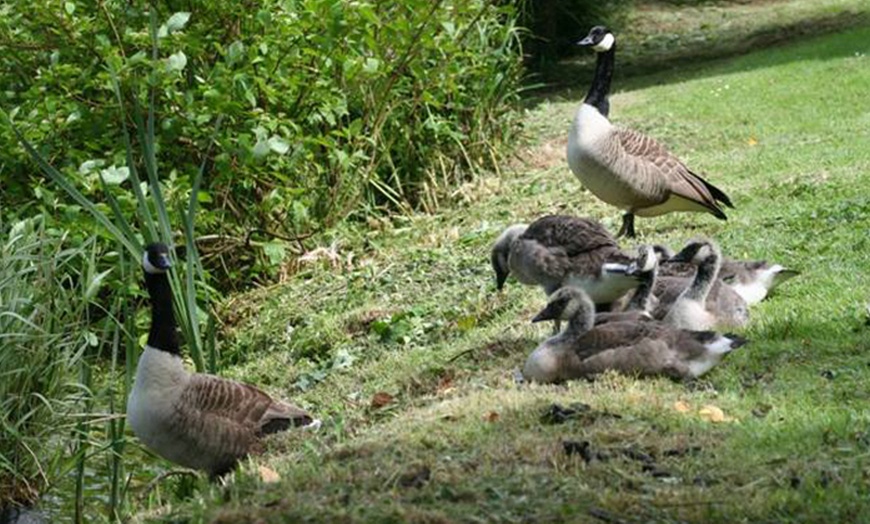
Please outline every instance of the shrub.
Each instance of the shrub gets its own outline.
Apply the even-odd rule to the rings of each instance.
[[[106,63],[115,63],[124,86],[133,89],[133,79],[145,74],[158,93],[157,149],[160,165],[173,166],[161,178],[171,210],[184,202],[190,191],[189,177],[201,163],[200,153],[218,114],[225,118],[201,191],[196,195],[203,207],[197,222],[208,261],[226,288],[280,264],[287,240],[314,232],[352,214],[386,210],[433,209],[448,189],[482,169],[490,169],[512,139],[515,123],[512,111],[521,70],[512,8],[485,1],[411,0],[399,3],[331,0],[240,2],[201,1],[190,13],[174,12],[169,1],[155,3],[162,23],[160,61],[149,61],[148,6],[115,0],[97,2],[9,0],[0,10],[0,42],[9,43],[15,52],[0,55],[0,80],[6,88],[0,100],[33,142],[91,198],[100,199],[99,170],[117,175],[125,159]],[[45,211],[82,238],[89,237],[93,226],[77,209],[58,200],[53,187],[34,177],[34,170],[8,130],[0,129],[0,148],[12,153],[0,169],[6,191],[0,209],[17,216]],[[232,253],[234,263],[220,265],[217,260]],[[113,177],[124,188],[130,183],[120,175]],[[8,203],[27,202],[12,211]]]

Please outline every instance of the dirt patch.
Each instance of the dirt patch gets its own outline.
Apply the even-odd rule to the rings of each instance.
[[[517,155],[517,160],[518,166],[513,166],[523,169],[546,170],[563,167],[567,167],[566,155],[567,139],[567,132],[558,138],[552,139],[534,147],[529,148]]]

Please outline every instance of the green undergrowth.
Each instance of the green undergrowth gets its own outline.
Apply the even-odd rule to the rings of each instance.
[[[545,99],[525,116],[532,141],[500,178],[483,178],[458,190],[456,205],[436,215],[371,221],[368,228],[334,230],[288,282],[235,297],[224,304],[222,359],[236,363],[224,374],[263,385],[269,391],[302,404],[325,421],[319,432],[293,432],[270,439],[269,452],[244,464],[223,486],[202,484],[186,501],[141,512],[139,520],[234,522],[858,522],[870,519],[870,389],[870,341],[866,305],[870,297],[869,250],[870,113],[866,108],[866,87],[870,82],[870,30],[864,27],[689,70],[636,79],[641,88],[617,92],[611,99],[612,120],[651,133],[729,194],[736,206],[726,223],[705,215],[685,214],[638,220],[639,242],[666,242],[676,247],[692,236],[711,235],[732,258],[766,258],[803,272],[754,309],[744,334],[751,341],[705,377],[690,384],[611,375],[561,386],[516,385],[512,373],[551,328],[528,323],[545,301],[541,292],[510,281],[503,293],[496,293],[488,256],[489,245],[505,226],[555,212],[594,216],[615,231],[620,212],[597,201],[573,178],[564,161],[565,134],[580,96]],[[561,424],[548,423],[541,416],[553,405],[588,404],[589,410]],[[278,482],[264,482],[255,466],[267,465],[280,475]]]

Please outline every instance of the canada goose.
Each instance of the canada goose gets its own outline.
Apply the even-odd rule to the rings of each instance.
[[[725,260],[720,271],[720,278],[727,283],[750,305],[760,302],[769,295],[771,291],[784,282],[800,274],[797,270],[789,269],[777,264],[768,264],[765,260],[755,261],[743,261]]]
[[[524,378],[538,382],[549,383],[593,376],[608,370],[645,375],[665,375],[674,378],[695,378],[705,373],[718,363],[723,355],[746,343],[746,339],[730,334],[720,334],[709,331],[690,331],[678,329],[658,321],[636,322],[611,322],[593,327],[594,306],[586,294],[579,288],[563,287],[553,295],[545,308],[534,318],[534,322],[569,316],[568,327],[561,333],[545,341],[530,354],[523,368]]]
[[[801,273],[799,271],[786,268],[779,264],[771,264],[764,260],[737,260],[723,257],[718,279],[726,283],[738,294],[743,298],[747,305],[752,305],[764,300],[777,286]],[[652,246],[659,260],[660,273],[664,276],[694,277],[696,267],[692,263],[673,261],[675,254],[669,247],[659,244]]]
[[[511,226],[502,233],[492,247],[491,260],[496,275],[497,287],[501,289],[508,275],[513,273],[520,282],[529,285],[540,285],[548,296],[563,285],[571,284],[584,288],[596,304],[607,305],[639,284],[638,275],[644,268],[637,268],[638,257],[631,256],[622,251],[610,233],[595,220],[563,215],[547,215],[536,220],[528,226],[521,224]],[[652,257],[644,257],[648,264],[653,264]],[[652,248],[638,248],[642,254]]]
[[[291,404],[271,399],[266,393],[252,386],[207,374],[191,373],[185,369],[180,353],[170,285],[166,273],[171,265],[167,246],[160,242],[147,245],[143,258],[143,267],[151,304],[151,324],[146,347],[139,360],[134,385],[128,401],[127,418],[134,433],[146,446],[159,455],[182,466],[205,471],[213,477],[229,472],[240,458],[258,450],[260,437],[296,426],[312,425],[312,418],[307,412]]]
[[[659,282],[658,305],[654,317],[661,318],[667,323],[683,329],[704,330],[720,326],[744,326],[748,321],[748,309],[742,297],[718,279],[721,263],[721,253],[717,245],[709,240],[692,241],[679,253],[672,258],[673,262],[693,262],[697,267],[694,277],[690,279],[681,277],[662,277]],[[711,298],[711,293],[715,288],[715,293]]]
[[[604,202],[626,210],[618,236],[635,237],[634,215],[650,217],[676,211],[707,212],[722,220],[728,219],[719,204],[734,207],[725,193],[696,174],[663,146],[650,137],[636,131],[615,126],[608,120],[609,104],[607,99],[614,67],[616,45],[614,35],[604,26],[595,26],[577,45],[590,46],[598,53],[594,78],[585,99],[576,113],[570,131],[567,146],[567,160],[572,171],[589,190]]]

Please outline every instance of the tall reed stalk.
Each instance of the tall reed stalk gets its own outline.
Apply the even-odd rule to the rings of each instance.
[[[44,467],[40,447],[33,447],[27,433],[35,414],[45,408],[69,425],[74,437],[73,469],[75,476],[74,520],[80,523],[87,519],[85,478],[88,470],[100,468],[91,461],[108,450],[107,468],[109,479],[108,516],[113,521],[122,519],[126,490],[123,459],[125,444],[123,414],[139,352],[131,296],[116,292],[110,308],[95,303],[108,318],[102,340],[88,330],[88,304],[96,300],[95,288],[113,270],[122,282],[140,278],[143,243],[160,240],[169,244],[184,243],[186,261],[179,265],[175,251],[170,252],[175,262],[169,276],[178,323],[197,371],[217,371],[219,364],[214,341],[215,325],[207,305],[199,306],[200,297],[209,302],[209,291],[194,238],[198,195],[215,135],[206,146],[198,171],[191,175],[191,192],[186,208],[173,217],[164,198],[158,168],[155,109],[158,103],[154,87],[146,88],[147,105],[143,111],[138,84],[124,56],[111,56],[105,60],[118,109],[118,120],[129,173],[129,186],[136,203],[135,216],[127,217],[113,187],[100,174],[100,182],[109,212],[104,212],[100,203],[87,197],[77,188],[75,180],[57,169],[27,140],[5,111],[0,113],[44,175],[94,218],[98,224],[116,243],[100,246],[101,252],[117,248],[111,268],[100,273],[95,269],[99,264],[93,259],[80,261],[79,275],[87,283],[78,297],[63,295],[63,304],[49,298],[32,305],[35,312],[46,303],[58,311],[67,311],[86,333],[84,345],[61,360],[48,360],[51,348],[64,336],[52,330],[42,330],[40,324],[21,312],[0,312],[0,341],[11,341],[22,328],[8,325],[16,323],[34,332],[27,336],[45,352],[55,390],[68,378],[63,370],[78,369],[76,402],[71,399],[65,406],[78,405],[77,417],[69,410],[52,409],[53,396],[41,397],[27,384],[19,386],[18,391],[34,391],[20,406],[10,404],[0,395],[0,427],[3,431],[0,443],[0,493],[6,485],[18,486],[25,494],[17,498],[32,503],[42,488],[56,480]],[[94,384],[106,382],[96,380],[89,357],[100,358],[97,354],[86,355],[87,347],[98,348],[106,341],[112,352],[107,388],[94,393]],[[159,58],[157,13],[153,6],[150,12],[151,62],[152,68],[164,67]],[[42,370],[32,369],[19,350],[11,352],[17,361],[7,363],[25,380],[34,380]],[[123,351],[124,365],[123,390],[120,403],[113,383]],[[0,276],[0,296],[4,285],[22,277],[14,273]],[[58,261],[58,253],[42,253],[38,259],[47,264]],[[108,416],[94,417],[95,404],[107,408]],[[103,420],[104,433],[95,432],[94,419]],[[8,374],[4,355],[0,355],[0,373]],[[129,90],[122,88],[122,71],[131,84]],[[13,457],[31,456],[27,467]],[[59,318],[54,327],[69,326],[71,322]],[[57,288],[57,282],[47,282],[47,290]],[[216,135],[221,126],[219,117],[214,125]],[[33,474],[24,470],[37,472],[39,483],[34,482]],[[18,272],[29,273],[31,269],[23,266]],[[52,247],[59,251],[62,240]],[[1,306],[11,303],[0,298]],[[171,227],[177,219],[180,228]],[[92,254],[98,248],[91,242]],[[92,440],[100,433],[102,441]]]

